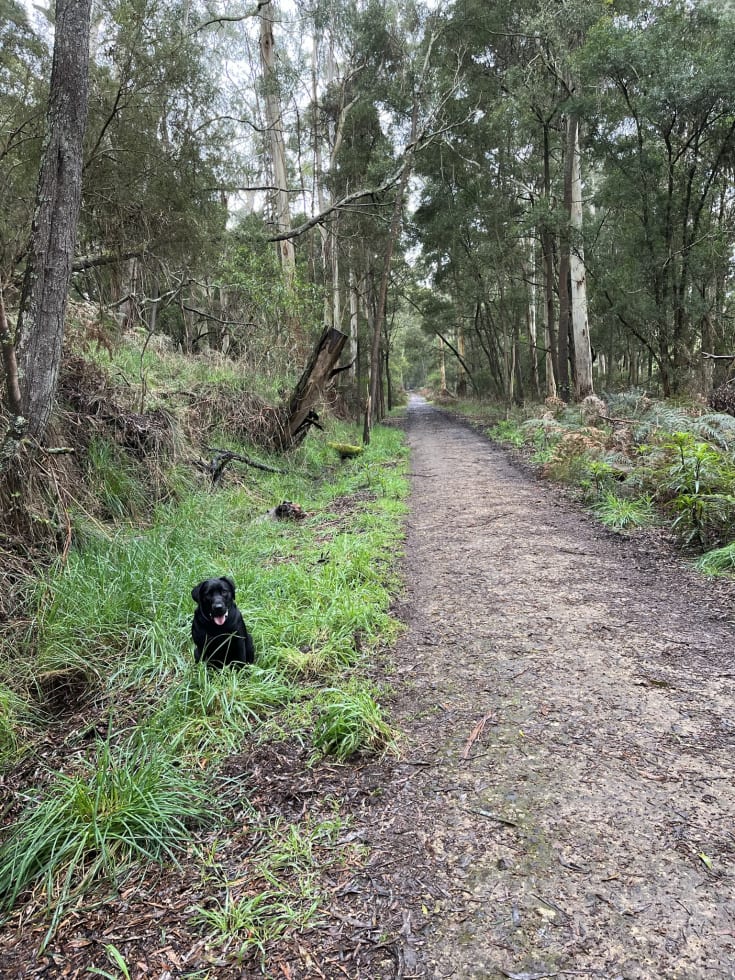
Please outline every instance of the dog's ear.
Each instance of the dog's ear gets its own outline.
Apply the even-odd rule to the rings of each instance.
[[[194,587],[191,594],[193,599],[195,603],[199,604],[199,593],[201,586],[205,583],[201,583]]]
[[[233,579],[226,576],[222,576],[222,581],[226,582],[231,589],[233,601],[235,597],[235,584]]]

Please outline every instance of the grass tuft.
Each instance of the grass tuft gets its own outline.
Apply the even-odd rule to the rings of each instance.
[[[317,717],[314,734],[314,745],[319,752],[336,756],[339,760],[347,760],[359,750],[368,749],[383,751],[396,750],[395,733],[386,720],[381,709],[368,689],[354,684],[349,688],[332,688],[323,691],[317,703]]]
[[[190,825],[211,816],[212,803],[202,784],[159,749],[149,753],[143,745],[136,751],[114,756],[107,742],[101,745],[96,759],[85,775],[59,775],[43,800],[30,802],[0,849],[0,905],[9,909],[24,888],[41,879],[49,907],[55,909],[52,930],[68,901],[100,876],[114,881],[132,861],[140,859],[159,861],[164,858],[176,859],[176,852],[186,847],[190,837]]]
[[[696,561],[695,566],[697,570],[708,576],[731,575],[735,575],[735,542],[732,542],[722,547],[712,550],[704,554]]]
[[[647,497],[637,498],[621,498],[611,491],[605,491],[593,509],[597,517],[605,526],[617,530],[646,527],[651,526],[655,520],[655,515],[651,499]]]
[[[169,694],[166,705],[148,722],[146,738],[152,736],[174,752],[186,755],[195,754],[200,761],[204,757],[215,755],[220,756],[239,750],[257,722],[274,709],[288,703],[295,695],[293,687],[276,670],[266,670],[255,665],[245,669],[208,670],[204,665],[196,665]]]

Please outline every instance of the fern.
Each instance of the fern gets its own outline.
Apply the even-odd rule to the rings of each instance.
[[[651,403],[644,389],[634,388],[624,392],[610,393],[604,392],[602,397],[608,405],[608,414],[613,417],[624,417],[630,419],[642,419],[650,409]]]
[[[637,442],[645,442],[657,435],[689,430],[692,419],[685,411],[678,407],[656,402],[649,409],[634,428],[634,437]]]
[[[693,432],[700,439],[712,442],[729,452],[731,446],[735,447],[735,417],[720,413],[713,413],[700,416],[690,420],[689,430]]]

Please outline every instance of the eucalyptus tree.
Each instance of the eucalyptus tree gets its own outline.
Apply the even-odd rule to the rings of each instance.
[[[157,309],[159,292],[176,301],[181,319],[185,321],[183,305],[189,295],[192,280],[206,276],[217,255],[226,220],[224,165],[234,130],[221,94],[215,31],[199,28],[206,17],[206,7],[193,2],[183,5],[175,0],[109,0],[99,7],[91,78],[90,121],[86,149],[79,268],[87,271],[87,292],[139,316]]]
[[[26,9],[14,0],[0,0],[0,342],[5,380],[6,402],[14,412],[20,411],[21,397],[18,385],[14,330],[5,306],[16,303],[19,285],[18,270],[27,250],[43,130],[43,109],[48,93],[40,81],[44,76],[49,52],[30,26]]]
[[[477,385],[510,401],[522,398],[525,372],[530,374],[534,389],[538,386],[536,315],[536,241],[539,237],[548,261],[541,266],[541,275],[547,272],[544,311],[549,331],[554,329],[553,211],[550,205],[552,186],[552,124],[558,109],[528,65],[539,58],[537,40],[524,26],[531,5],[467,3],[450,9],[441,36],[442,59],[451,73],[458,62],[463,85],[445,108],[444,138],[423,155],[420,165],[423,182],[416,220],[420,241],[434,281],[453,302],[457,312],[455,357],[466,365],[459,378],[464,383],[467,368]],[[547,363],[547,381],[554,392],[555,374],[550,358]],[[545,148],[546,187],[539,157]]]
[[[258,4],[258,16],[260,27],[260,52],[261,56],[263,97],[274,185],[273,195],[276,226],[280,235],[279,250],[284,278],[288,286],[293,285],[295,274],[295,253],[293,243],[288,235],[291,229],[291,218],[288,188],[289,183],[286,154],[285,128],[276,62],[276,51],[273,25],[276,17],[276,0],[262,0]]]
[[[0,285],[12,288],[19,263],[27,247],[44,127],[44,115],[48,94],[47,78],[50,67],[50,51],[30,25],[26,8],[15,0],[0,0]]]
[[[18,317],[16,347],[17,389],[9,389],[13,402],[16,393],[20,395],[20,404],[9,407],[26,420],[28,433],[38,441],[43,440],[54,403],[61,360],[65,316],[81,196],[84,135],[87,115],[88,57],[91,0],[57,0],[55,10],[54,48],[49,90],[47,124],[36,193],[36,204]]]
[[[703,344],[732,343],[727,297],[732,285],[733,206],[732,179],[735,156],[735,105],[732,82],[732,52],[735,48],[735,18],[730,4],[692,4],[677,0],[669,4],[645,3],[634,17],[611,16],[595,26],[578,58],[578,70],[587,80],[588,108],[594,109],[592,137],[600,168],[596,198],[599,232],[591,259],[600,310],[606,312],[638,348],[644,351],[655,365],[665,396],[686,384],[697,365],[691,361]]]

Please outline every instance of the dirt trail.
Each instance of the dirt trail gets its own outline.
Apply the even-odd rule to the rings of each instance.
[[[387,806],[371,834],[375,867],[405,910],[399,976],[477,978],[572,976],[655,980],[735,977],[735,665],[732,591],[713,589],[651,545],[612,535],[520,470],[487,440],[413,396],[406,423],[412,454],[412,494],[407,551],[409,593],[403,613],[409,627],[396,652],[397,720],[406,735],[403,756],[382,799]]]

